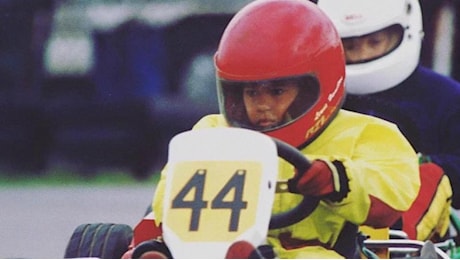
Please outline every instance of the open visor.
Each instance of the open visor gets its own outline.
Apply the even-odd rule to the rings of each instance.
[[[309,74],[300,76],[255,81],[232,81],[221,79],[217,79],[220,112],[224,115],[231,126],[246,128],[259,131],[270,131],[282,127],[295,121],[310,110],[313,105],[318,101],[320,94],[320,89],[319,82],[315,75]],[[279,115],[279,120],[274,120],[270,125],[257,124],[253,118],[255,114],[260,117],[270,117],[271,110],[276,111]],[[269,105],[260,105],[268,99]],[[283,95],[290,95],[290,97],[283,97]],[[248,115],[248,111],[253,114]]]
[[[394,24],[378,31],[364,35],[346,38],[342,38],[342,41],[346,55],[346,64],[356,64],[363,63],[378,59],[390,53],[400,45],[403,39],[404,33],[404,28],[399,24]]]

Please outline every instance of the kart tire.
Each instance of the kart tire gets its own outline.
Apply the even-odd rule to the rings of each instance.
[[[153,252],[158,253],[159,256],[164,256],[165,259],[171,259],[173,258],[168,248],[164,242],[162,242],[154,240],[148,240],[143,242],[136,246],[133,252],[132,257],[134,259],[140,259],[142,255],[149,252]]]
[[[64,258],[75,258],[90,257],[106,259],[120,259],[124,253],[128,250],[129,245],[133,236],[133,231],[130,226],[123,224],[97,223],[93,224],[83,224],[78,226],[73,233],[67,246],[65,253]]]

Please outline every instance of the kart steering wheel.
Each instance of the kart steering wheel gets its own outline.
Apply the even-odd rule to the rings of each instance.
[[[295,207],[287,211],[272,216],[269,225],[269,229],[279,229],[296,223],[309,216],[316,208],[319,203],[319,198],[311,196],[304,196],[302,201]],[[311,164],[304,154],[294,147],[282,141],[272,137],[276,145],[278,151],[278,155],[296,168],[299,174],[294,178],[288,180],[288,188],[290,193],[296,193],[291,184],[297,183],[298,180],[305,171],[310,168]]]

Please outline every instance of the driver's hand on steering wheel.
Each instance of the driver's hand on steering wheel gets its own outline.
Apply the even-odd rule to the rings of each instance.
[[[330,162],[323,160],[313,160],[311,163],[311,167],[299,176],[299,174],[297,171],[293,179],[296,180],[297,178],[297,182],[292,183],[294,191],[304,195],[318,197],[323,197],[331,194],[339,190],[339,179],[337,170],[335,166]]]

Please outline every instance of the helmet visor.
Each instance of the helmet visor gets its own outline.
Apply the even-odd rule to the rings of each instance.
[[[225,116],[230,125],[240,127],[261,131],[269,131],[286,125],[296,120],[308,111],[316,103],[319,98],[320,91],[319,80],[313,75],[309,74],[301,76],[259,81],[231,81],[218,79],[218,86],[220,110]]]
[[[342,38],[342,41],[345,53],[347,64],[355,64],[368,62],[382,57],[390,53],[400,45],[403,39],[404,29],[401,25],[395,24],[378,31],[361,36],[345,38]]]

